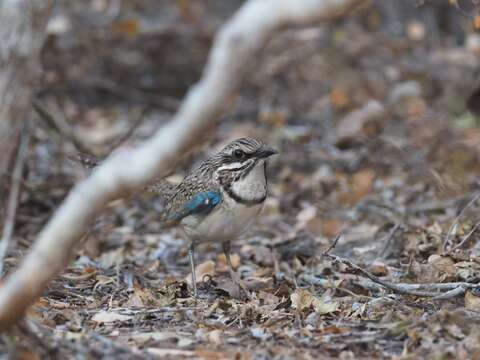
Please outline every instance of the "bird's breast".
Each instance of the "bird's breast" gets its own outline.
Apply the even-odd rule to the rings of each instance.
[[[245,176],[234,182],[230,186],[229,191],[229,195],[237,200],[237,202],[242,202],[245,204],[252,204],[264,202],[267,194],[266,165],[264,161],[259,161],[255,167]]]
[[[216,241],[223,242],[232,240],[239,236],[247,230],[259,214],[263,205],[262,203],[251,206],[248,206],[237,202],[225,195],[221,203],[212,212],[203,218],[190,216],[186,218],[182,221],[182,226],[186,234],[190,239],[201,242],[206,241]]]
[[[182,222],[182,226],[187,236],[191,239],[197,241],[218,241],[223,242],[232,240],[239,236],[247,230],[258,216],[262,208],[267,192],[267,186],[265,172],[265,165],[264,161],[260,161],[246,176],[230,184],[222,189],[222,201],[207,216],[187,216]]]

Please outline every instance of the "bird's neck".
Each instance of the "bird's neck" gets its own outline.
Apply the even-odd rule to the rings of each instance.
[[[236,202],[247,206],[251,206],[259,204],[263,202],[267,195],[266,164],[264,161],[260,161],[244,176],[237,176],[233,173],[225,174],[219,177],[220,183],[224,192],[232,199]]]

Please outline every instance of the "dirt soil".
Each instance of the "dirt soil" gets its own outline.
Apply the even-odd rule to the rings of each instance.
[[[477,92],[480,35],[473,30],[472,20],[458,12],[461,36],[414,18],[402,22],[397,33],[385,30],[381,12],[373,5],[334,23],[281,32],[248,66],[250,70],[240,92],[218,129],[204,134],[208,143],[179,161],[169,179],[180,180],[191,166],[232,139],[244,136],[257,136],[281,152],[269,162],[269,197],[257,224],[233,245],[233,263],[254,296],[246,300],[229,279],[220,244],[202,244],[197,252],[200,299],[191,298],[187,244],[178,228],[164,228],[158,221],[160,207],[157,197],[149,192],[111,203],[87,231],[67,269],[52,282],[21,324],[0,337],[0,352],[21,359],[65,358],[306,359],[322,358],[480,359],[480,231],[480,129]],[[35,116],[13,247],[6,258],[7,271],[12,272],[73,185],[89,174],[75,159],[80,151],[102,158],[117,148],[134,147],[171,119],[189,86],[199,78],[216,30],[241,2],[94,1],[60,2],[49,25],[50,34],[42,55],[42,83],[37,98],[49,113],[72,126],[80,141],[62,135],[42,118]],[[404,284],[426,284],[418,289]]]

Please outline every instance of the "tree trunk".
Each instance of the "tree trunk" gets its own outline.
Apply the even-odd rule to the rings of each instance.
[[[0,220],[2,225],[12,163],[15,156],[21,130],[30,110],[32,91],[37,77],[38,57],[45,35],[45,26],[54,0],[0,0],[0,7]]]

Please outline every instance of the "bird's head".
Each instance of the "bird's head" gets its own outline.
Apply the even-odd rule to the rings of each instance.
[[[214,156],[217,174],[224,173],[229,173],[237,180],[243,178],[250,173],[252,169],[259,165],[263,165],[266,159],[271,156],[278,153],[278,151],[260,141],[253,138],[240,138],[228,144],[218,153]]]

